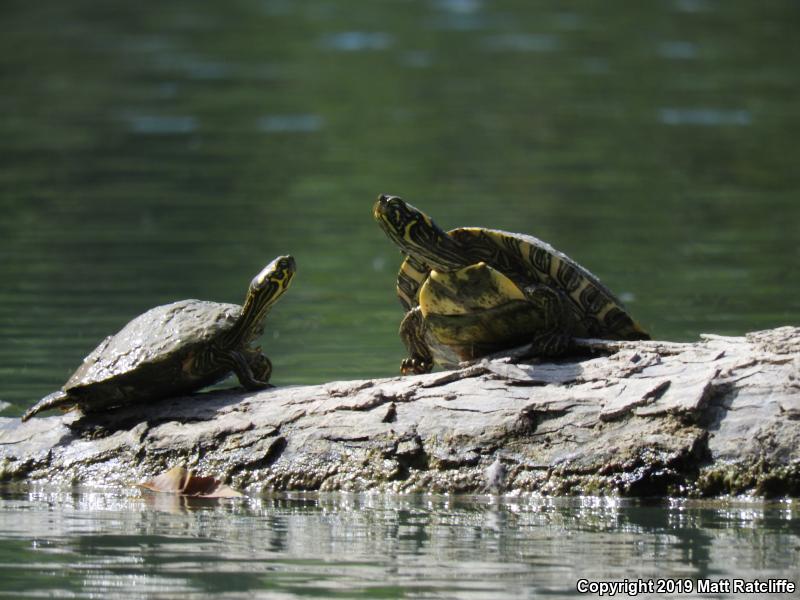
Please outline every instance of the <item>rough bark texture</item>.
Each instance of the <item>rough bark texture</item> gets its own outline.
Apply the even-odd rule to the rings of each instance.
[[[215,476],[242,490],[364,490],[448,492],[533,491],[548,494],[616,493],[629,496],[752,494],[800,496],[800,327],[784,327],[737,337],[705,335],[696,343],[586,341],[583,347],[607,354],[536,364],[515,363],[513,357],[481,361],[462,369],[413,377],[337,382],[321,385],[276,388],[260,392],[225,390],[119,410],[90,419],[74,414],[35,419],[23,424],[17,419],[0,419],[0,480],[44,481],[57,484],[132,485],[177,465]]]

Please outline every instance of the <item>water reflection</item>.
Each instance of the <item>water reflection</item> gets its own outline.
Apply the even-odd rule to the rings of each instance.
[[[62,591],[133,596],[145,589],[153,593],[239,593],[259,597],[274,593],[290,597],[309,594],[427,594],[434,597],[488,598],[495,594],[559,596],[574,595],[577,578],[620,580],[623,564],[626,577],[795,577],[800,535],[797,506],[792,502],[775,505],[676,502],[650,505],[595,498],[566,500],[510,498],[398,497],[371,495],[293,495],[237,501],[187,501],[156,494],[62,493],[38,492],[6,492],[0,502],[0,589],[3,593]]]

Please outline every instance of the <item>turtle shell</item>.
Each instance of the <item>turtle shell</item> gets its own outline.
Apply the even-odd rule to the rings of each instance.
[[[570,301],[572,328],[568,333],[575,337],[594,337],[614,339],[649,339],[649,335],[634,321],[618,298],[589,271],[547,243],[533,236],[477,227],[461,227],[447,233],[460,244],[465,254],[465,265],[482,261],[507,276],[521,288],[533,285],[547,285],[562,292]],[[407,311],[418,305],[419,290],[430,273],[429,266],[409,255],[401,266],[398,276],[397,288],[399,299]]]
[[[418,299],[425,326],[422,334],[437,364],[448,366],[530,342],[547,325],[547,316],[543,307],[529,300],[516,284],[507,277],[483,262],[479,262],[455,271],[442,272],[432,271],[420,289]]]
[[[128,403],[141,399],[152,399],[188,392],[218,380],[228,373],[230,369],[205,360],[204,353],[216,338],[233,327],[242,310],[239,305],[189,299],[156,307],[135,318],[114,335],[108,337],[91,352],[62,388],[88,409]]]

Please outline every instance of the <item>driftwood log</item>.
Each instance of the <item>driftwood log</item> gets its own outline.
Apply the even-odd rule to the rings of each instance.
[[[762,496],[800,496],[800,327],[784,327],[737,337],[706,335],[697,343],[583,341],[584,357],[552,362],[522,363],[511,355],[480,361],[457,370],[410,377],[338,382],[311,386],[280,387],[258,392],[222,390],[123,409],[92,418],[73,413],[30,420],[0,418],[0,480],[130,487],[179,464],[201,475],[212,475],[241,490],[380,490],[393,492],[590,494],[711,496],[747,493]]]

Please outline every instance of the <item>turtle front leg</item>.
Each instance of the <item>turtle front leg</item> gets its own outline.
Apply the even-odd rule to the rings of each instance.
[[[549,286],[544,285],[528,286],[523,290],[528,300],[536,306],[543,316],[544,324],[543,328],[532,337],[530,356],[547,357],[557,357],[565,354],[571,346],[572,341],[571,330],[569,323],[568,301],[563,293]]]
[[[259,351],[252,351],[248,352],[239,350],[229,350],[227,353],[227,358],[230,362],[232,371],[236,374],[242,386],[249,390],[257,390],[271,387],[269,380],[272,369],[272,365],[268,358]]]
[[[256,348],[248,349],[245,353],[246,359],[255,380],[262,382],[267,382],[270,380],[272,371],[272,364],[268,357],[263,354],[260,346]]]
[[[433,367],[433,356],[428,346],[424,340],[424,330],[425,326],[423,316],[419,307],[415,307],[407,313],[400,325],[399,333],[409,353],[409,357],[401,361],[401,375],[430,373]]]

